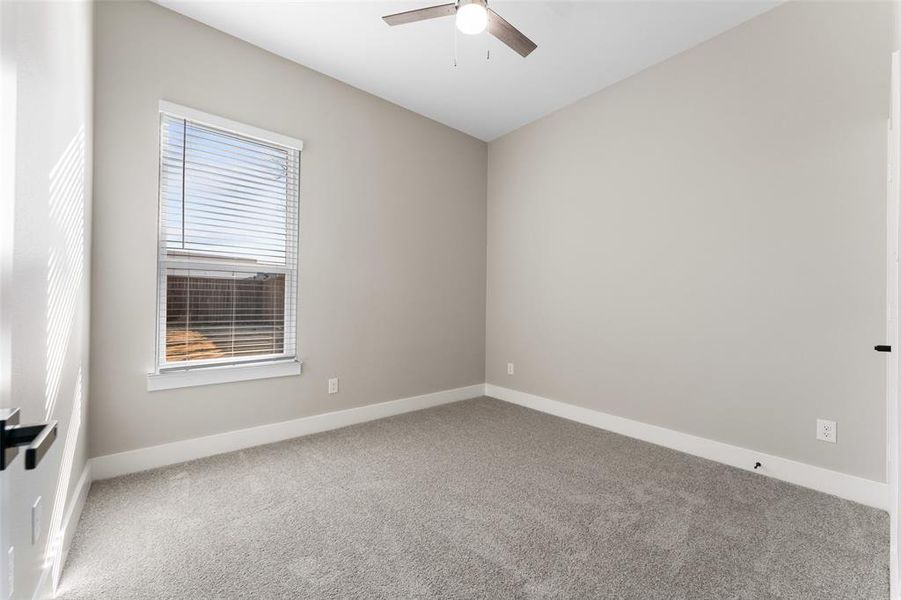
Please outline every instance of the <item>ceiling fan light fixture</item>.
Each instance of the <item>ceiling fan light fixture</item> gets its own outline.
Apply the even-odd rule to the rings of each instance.
[[[453,2],[386,15],[381,18],[390,26],[394,26],[455,15],[456,28],[464,34],[474,35],[486,31],[524,58],[537,48],[536,44],[494,11],[488,9],[488,0],[455,0]]]
[[[468,35],[473,35],[481,33],[485,30],[488,24],[488,14],[485,0],[461,0],[456,11],[456,25],[459,31]]]

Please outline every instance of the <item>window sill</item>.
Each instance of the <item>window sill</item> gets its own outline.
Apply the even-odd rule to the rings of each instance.
[[[207,367],[195,369],[188,371],[175,371],[160,373],[148,373],[147,378],[147,391],[155,391],[242,381],[300,375],[302,368],[302,363],[297,361],[281,361],[275,362],[235,366]]]

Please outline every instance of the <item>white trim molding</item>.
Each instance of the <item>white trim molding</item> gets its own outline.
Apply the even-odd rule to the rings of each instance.
[[[91,459],[93,475],[96,480],[104,479],[271,443],[396,415],[481,396],[484,391],[484,383],[390,401],[228,432],[98,457]]]
[[[303,151],[303,141],[280,133],[274,132],[241,122],[235,121],[196,109],[164,100],[159,101],[159,111],[180,118],[211,126],[234,133],[270,142],[299,151]]]
[[[485,395],[508,402],[581,423],[686,453],[771,477],[883,510],[889,510],[889,496],[887,484],[755,451],[582,407],[491,384],[486,384]],[[763,465],[755,471],[753,465],[759,461]]]
[[[704,458],[888,511],[888,488],[887,484],[704,438],[491,384],[478,384],[423,395],[322,414],[93,458],[90,462],[94,480],[100,480],[275,442],[486,395],[501,400]],[[763,466],[755,471],[752,466],[759,461]]]
[[[55,596],[51,584],[52,576],[50,567],[45,567],[41,572],[38,582],[33,595],[32,596],[32,600],[50,600]]]
[[[64,566],[82,513],[84,508],[93,479],[92,474],[92,462],[88,460],[78,481],[69,506],[65,514],[59,535],[61,546],[57,561],[52,566],[52,580],[54,593],[58,588]]]
[[[171,371],[147,374],[147,391],[154,391],[252,380],[279,377],[300,375],[302,371],[302,363],[296,360],[238,365],[212,366],[180,371]]]
[[[54,535],[59,541],[59,551],[53,554],[52,561],[45,564],[31,600],[47,600],[55,597],[61,577],[63,567],[67,558],[87,497],[92,481],[91,461],[88,460],[79,478],[69,504],[66,509],[60,530],[55,533],[51,531],[47,535]]]

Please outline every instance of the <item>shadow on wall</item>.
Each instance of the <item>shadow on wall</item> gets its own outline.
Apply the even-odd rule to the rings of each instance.
[[[51,244],[49,250],[47,284],[46,374],[44,406],[46,420],[52,419],[59,400],[64,369],[68,359],[77,316],[83,307],[80,301],[84,287],[85,207],[85,131],[82,125],[50,172],[49,193],[49,222]],[[77,444],[82,423],[83,405],[83,366],[79,365],[73,388],[73,402],[63,443],[63,448],[44,556],[44,568],[52,568],[52,580],[55,587],[62,569],[63,522]],[[73,353],[81,360],[80,348]]]

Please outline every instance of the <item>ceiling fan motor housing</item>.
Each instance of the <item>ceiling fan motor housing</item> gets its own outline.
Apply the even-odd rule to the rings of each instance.
[[[481,33],[488,27],[489,17],[487,6],[487,0],[458,0],[455,19],[457,27],[463,34],[473,35]]]
[[[469,4],[477,4],[481,6],[487,10],[487,0],[457,0],[457,9]]]

